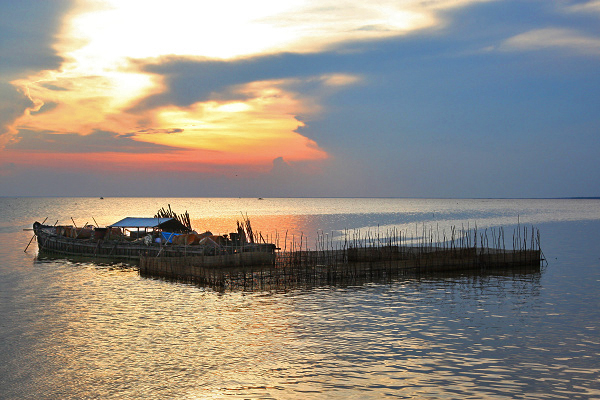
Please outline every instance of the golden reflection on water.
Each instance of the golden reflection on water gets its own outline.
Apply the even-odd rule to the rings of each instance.
[[[91,263],[37,262],[33,267],[40,278],[31,282],[31,287],[21,291],[31,317],[27,331],[33,333],[35,346],[27,363],[41,363],[39,370],[32,373],[30,393],[36,393],[35,385],[44,388],[44,398],[177,398],[192,399],[233,397],[252,398],[379,398],[383,396],[460,398],[511,397],[535,388],[540,377],[547,378],[566,369],[557,365],[531,374],[541,362],[523,366],[520,352],[549,351],[533,337],[527,314],[538,307],[539,274],[505,277],[461,277],[434,279],[409,279],[389,285],[368,284],[352,288],[322,287],[307,291],[246,293],[242,292],[219,293],[192,285],[140,278],[134,270],[95,266]],[[583,373],[571,368],[569,374],[580,377]],[[520,323],[514,312],[524,318]]]
[[[157,280],[140,280],[131,272],[106,272],[90,268],[77,271],[83,281],[74,280],[74,275],[52,286],[51,291],[56,294],[46,306],[56,310],[53,328],[48,333],[54,342],[51,356],[61,364],[54,379],[61,385],[76,382],[88,387],[136,386],[135,393],[152,396],[152,388],[161,387],[161,381],[170,387],[174,386],[179,394],[187,386],[186,392],[193,394],[200,388],[199,397],[221,386],[228,392],[250,387],[273,387],[272,371],[289,371],[287,345],[296,343],[293,303],[281,302],[270,296],[247,296],[242,293],[222,295],[187,286],[180,286]],[[73,387],[62,389],[72,391]]]
[[[319,228],[319,219],[313,216],[301,215],[248,215],[239,213],[239,215],[216,217],[191,218],[191,222],[193,227],[199,232],[203,232],[208,230],[217,235],[226,234],[236,231],[238,221],[242,225],[246,219],[250,221],[253,230],[256,234],[260,234],[267,241],[274,243],[278,242],[283,247],[287,237],[287,242],[297,241],[298,243],[303,236],[305,241],[309,235],[314,238]]]
[[[193,399],[234,397],[241,398],[412,398],[591,398],[598,395],[600,371],[596,363],[598,352],[596,309],[592,307],[595,291],[578,291],[582,285],[566,290],[558,268],[531,274],[412,277],[385,284],[369,282],[353,287],[317,287],[310,290],[218,293],[198,286],[139,277],[136,271],[62,260],[36,261],[21,249],[31,236],[21,228],[30,223],[32,211],[28,209],[4,238],[0,254],[4,261],[1,297],[4,365],[0,366],[0,397],[7,399],[109,399],[170,398]],[[325,215],[316,200],[298,202],[299,211],[270,208],[255,199],[228,199],[220,202],[219,212],[210,212],[213,202],[202,200],[189,207],[189,198],[170,202],[175,210],[188,210],[199,226],[215,226],[218,233],[230,233],[244,205],[255,204],[248,214],[256,230],[265,231],[273,226],[312,233],[327,226],[344,226],[347,220],[361,226],[385,217],[385,213],[346,220],[344,214]],[[88,220],[92,205],[98,204],[97,221],[101,224],[111,223],[125,216],[143,216],[167,203],[161,200],[129,199],[127,204],[86,199],[57,199],[55,203],[34,209],[40,214],[63,213],[55,218]],[[351,201],[334,201],[339,210],[357,206]],[[586,298],[572,307],[563,298]],[[25,204],[40,204],[37,199],[25,199]],[[383,212],[389,202],[382,201],[378,210]]]

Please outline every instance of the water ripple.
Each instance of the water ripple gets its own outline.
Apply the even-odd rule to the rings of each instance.
[[[492,398],[555,399],[586,399],[600,397],[600,351],[597,255],[573,250],[575,238],[561,234],[564,225],[547,225],[545,240],[549,245],[548,253],[562,259],[541,272],[503,275],[461,275],[445,277],[415,277],[386,284],[372,283],[354,287],[325,287],[285,292],[245,293],[241,292],[219,293],[193,285],[141,278],[134,269],[54,260],[37,261],[22,250],[31,233],[22,231],[23,217],[10,216],[2,221],[0,257],[0,326],[1,334],[0,399],[140,399],[280,398],[291,399],[322,398],[340,399],[419,398],[469,399]],[[442,201],[432,201],[426,206],[452,218],[461,213]],[[598,223],[576,226],[597,236],[584,237],[591,250],[598,241]],[[482,204],[468,212],[494,218],[514,212],[494,208],[488,215]],[[368,221],[383,213],[393,222],[406,217],[388,214],[389,201],[382,201]],[[363,216],[356,218],[333,215],[362,226]],[[321,209],[317,209],[320,221],[334,220]],[[549,202],[543,202],[543,214],[554,209]],[[569,212],[560,219],[570,219],[583,211]],[[234,210],[240,203],[230,199],[226,203]],[[83,213],[86,208],[78,205],[74,210]],[[349,202],[334,201],[341,208]],[[318,203],[310,200],[305,207]],[[110,214],[98,218],[111,219]]]

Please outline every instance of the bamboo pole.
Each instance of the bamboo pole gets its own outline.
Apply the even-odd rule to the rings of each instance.
[[[33,240],[36,236],[35,232],[34,234],[30,240],[28,244],[24,250],[25,253],[32,242]],[[41,224],[42,226],[45,223],[48,218],[49,217],[46,217]]]

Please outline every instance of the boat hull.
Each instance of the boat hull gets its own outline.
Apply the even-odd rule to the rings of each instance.
[[[249,253],[254,252],[267,254],[269,257],[246,257],[251,260],[256,259],[262,263],[264,259],[275,257],[274,251],[275,246],[271,244],[255,244],[251,243],[240,246],[233,246],[216,248],[207,246],[166,245],[154,243],[146,244],[139,242],[134,243],[120,240],[84,239],[67,237],[57,234],[57,229],[52,226],[43,225],[36,222],[33,226],[37,240],[40,253],[76,257],[86,257],[94,259],[105,259],[138,262],[142,256],[147,257],[202,257],[208,261],[213,257],[218,257],[240,253]],[[234,256],[232,260],[238,259]]]

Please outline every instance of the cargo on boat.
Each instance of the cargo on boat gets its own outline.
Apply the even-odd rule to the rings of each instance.
[[[81,256],[94,258],[136,262],[142,257],[199,257],[206,260],[206,264],[226,266],[240,265],[240,260],[258,264],[262,264],[274,261],[275,244],[255,242],[254,237],[249,238],[244,226],[238,222],[237,231],[226,235],[214,235],[209,231],[199,234],[191,229],[188,217],[187,224],[176,218],[155,217],[151,218],[128,217],[105,227],[91,226],[78,227],[69,225],[50,226],[35,222],[33,228],[40,253],[69,256]],[[251,257],[240,257],[238,254],[257,253]]]
[[[123,261],[138,264],[141,275],[197,282],[223,288],[228,286],[248,288],[251,282],[278,286],[331,284],[356,282],[381,276],[389,278],[411,273],[445,273],[461,271],[482,271],[539,270],[545,259],[540,247],[540,235],[537,229],[518,226],[512,237],[512,246],[506,246],[504,228],[484,230],[451,228],[450,236],[423,228],[423,232],[415,236],[393,229],[384,233],[367,232],[366,236],[346,231],[342,240],[333,241],[327,234],[318,234],[315,249],[309,249],[302,235],[299,244],[293,241],[280,246],[278,235],[274,244],[266,242],[261,234],[254,233],[247,217],[242,224],[238,220],[236,231],[225,235],[213,235],[210,231],[198,233],[192,229],[188,213],[180,215],[174,213],[162,209],[152,218],[128,217],[105,227],[64,225],[52,226],[37,222],[33,226],[40,253],[62,257],[82,257]]]

